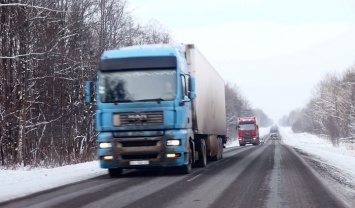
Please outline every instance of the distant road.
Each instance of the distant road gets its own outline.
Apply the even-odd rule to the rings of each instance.
[[[198,208],[214,207],[219,208],[248,207],[264,207],[268,208],[301,207],[323,208],[330,207],[342,208],[346,206],[330,192],[304,163],[290,147],[283,145],[277,140],[269,140],[262,146],[235,147],[224,149],[224,159],[214,162],[209,162],[206,168],[194,168],[190,175],[182,175],[157,171],[137,171],[133,170],[125,171],[121,178],[114,179],[106,175],[36,194],[9,202],[0,204],[1,208],[8,208],[31,207],[35,208],[46,207],[90,207],[95,208],[99,207],[156,208],[187,208],[191,207]]]

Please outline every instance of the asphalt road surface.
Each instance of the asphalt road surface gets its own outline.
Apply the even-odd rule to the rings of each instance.
[[[90,207],[95,208],[99,207],[154,208],[187,208],[191,207],[198,208],[214,207],[218,208],[247,207],[258,207],[275,208],[294,207],[300,208],[307,207],[318,208],[337,207],[351,207],[334,195],[321,179],[299,155],[295,150],[283,144],[278,140],[268,140],[264,145],[228,148],[224,150],[224,159],[214,162],[209,162],[206,168],[194,168],[190,175],[180,175],[173,172],[151,171],[141,171],[131,170],[125,171],[121,178],[111,178],[107,175],[102,176],[81,182],[42,192],[23,198],[0,204],[4,208],[13,207],[17,208],[24,207],[38,208],[43,207]]]

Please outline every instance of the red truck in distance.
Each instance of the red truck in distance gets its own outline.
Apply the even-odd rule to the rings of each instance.
[[[238,120],[238,124],[236,128],[239,142],[240,146],[244,146],[247,144],[259,145],[260,144],[259,133],[259,129],[256,117],[239,117]]]

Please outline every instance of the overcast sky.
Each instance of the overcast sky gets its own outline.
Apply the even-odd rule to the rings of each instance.
[[[304,106],[311,96],[317,83],[323,79],[326,74],[336,74],[340,75],[347,69],[355,64],[355,0],[299,0],[295,1],[275,0],[127,0],[130,9],[133,9],[134,15],[143,23],[151,19],[156,20],[169,29],[175,40],[182,43],[194,43],[227,82],[237,85],[244,96],[254,108],[260,108],[275,122],[284,115],[288,115],[290,111]]]

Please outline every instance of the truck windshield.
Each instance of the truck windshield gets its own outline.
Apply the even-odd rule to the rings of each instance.
[[[242,130],[254,130],[255,129],[255,125],[253,124],[239,124],[239,129]]]
[[[149,100],[171,100],[175,99],[176,95],[176,71],[172,69],[168,69],[166,70],[147,70],[125,71],[106,72],[102,72],[99,76],[99,95],[100,101],[105,103],[114,102],[148,101]]]

